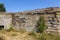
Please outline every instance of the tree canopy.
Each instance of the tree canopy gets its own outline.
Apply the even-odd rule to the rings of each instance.
[[[0,4],[0,12],[6,12],[6,10],[4,6],[4,4]]]

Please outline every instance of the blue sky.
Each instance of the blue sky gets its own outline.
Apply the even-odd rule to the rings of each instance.
[[[0,3],[4,3],[5,7],[6,7],[6,11],[9,12],[19,12],[27,10],[40,9],[38,8],[42,9],[41,8],[54,7],[60,7],[60,0],[0,0]]]

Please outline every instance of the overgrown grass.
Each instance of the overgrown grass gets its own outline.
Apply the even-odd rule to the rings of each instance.
[[[43,32],[45,33],[40,34],[37,40],[60,40],[60,35],[56,34],[50,34]]]
[[[7,40],[5,38],[1,36],[0,39],[1,40]]]
[[[50,34],[52,33],[49,34],[45,32],[41,33],[31,32],[30,31],[28,35],[35,38],[37,40],[60,40],[60,35],[56,34]],[[12,34],[8,34],[8,35],[15,36],[18,34],[15,34],[15,31],[17,33],[15,30],[14,33],[13,30],[11,30],[13,33]],[[0,40],[6,40],[2,37],[0,37]],[[8,31],[4,32],[7,33],[7,32]],[[5,31],[4,29],[3,32]],[[17,31],[20,32],[22,31]],[[24,32],[24,31],[23,30],[23,32]]]
[[[6,40],[1,37],[0,38],[0,39],[1,40]]]
[[[58,34],[49,34],[45,32],[41,33],[35,33],[33,32],[28,34],[31,36],[32,36],[37,40],[60,40],[60,35]]]
[[[11,27],[6,31],[11,32],[9,31],[13,31],[15,30]]]
[[[29,35],[32,36],[36,36],[36,33],[34,32],[29,32],[28,36]]]

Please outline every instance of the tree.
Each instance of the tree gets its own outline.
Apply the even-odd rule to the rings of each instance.
[[[0,4],[0,12],[6,12],[6,10],[4,6],[4,4]]]

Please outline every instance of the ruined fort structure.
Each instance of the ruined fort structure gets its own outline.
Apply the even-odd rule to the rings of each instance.
[[[8,13],[0,12],[0,28],[3,27],[5,29],[9,29],[11,26],[12,23],[14,29],[18,30],[23,29],[27,31],[30,31],[37,30],[37,21],[39,20],[40,16],[43,16],[45,20],[46,26],[48,26],[48,27],[46,31],[50,31],[54,32],[52,31],[56,32],[54,31],[60,32],[60,8],[58,7],[49,7],[51,8],[46,8],[33,10],[21,12],[13,13]]]

